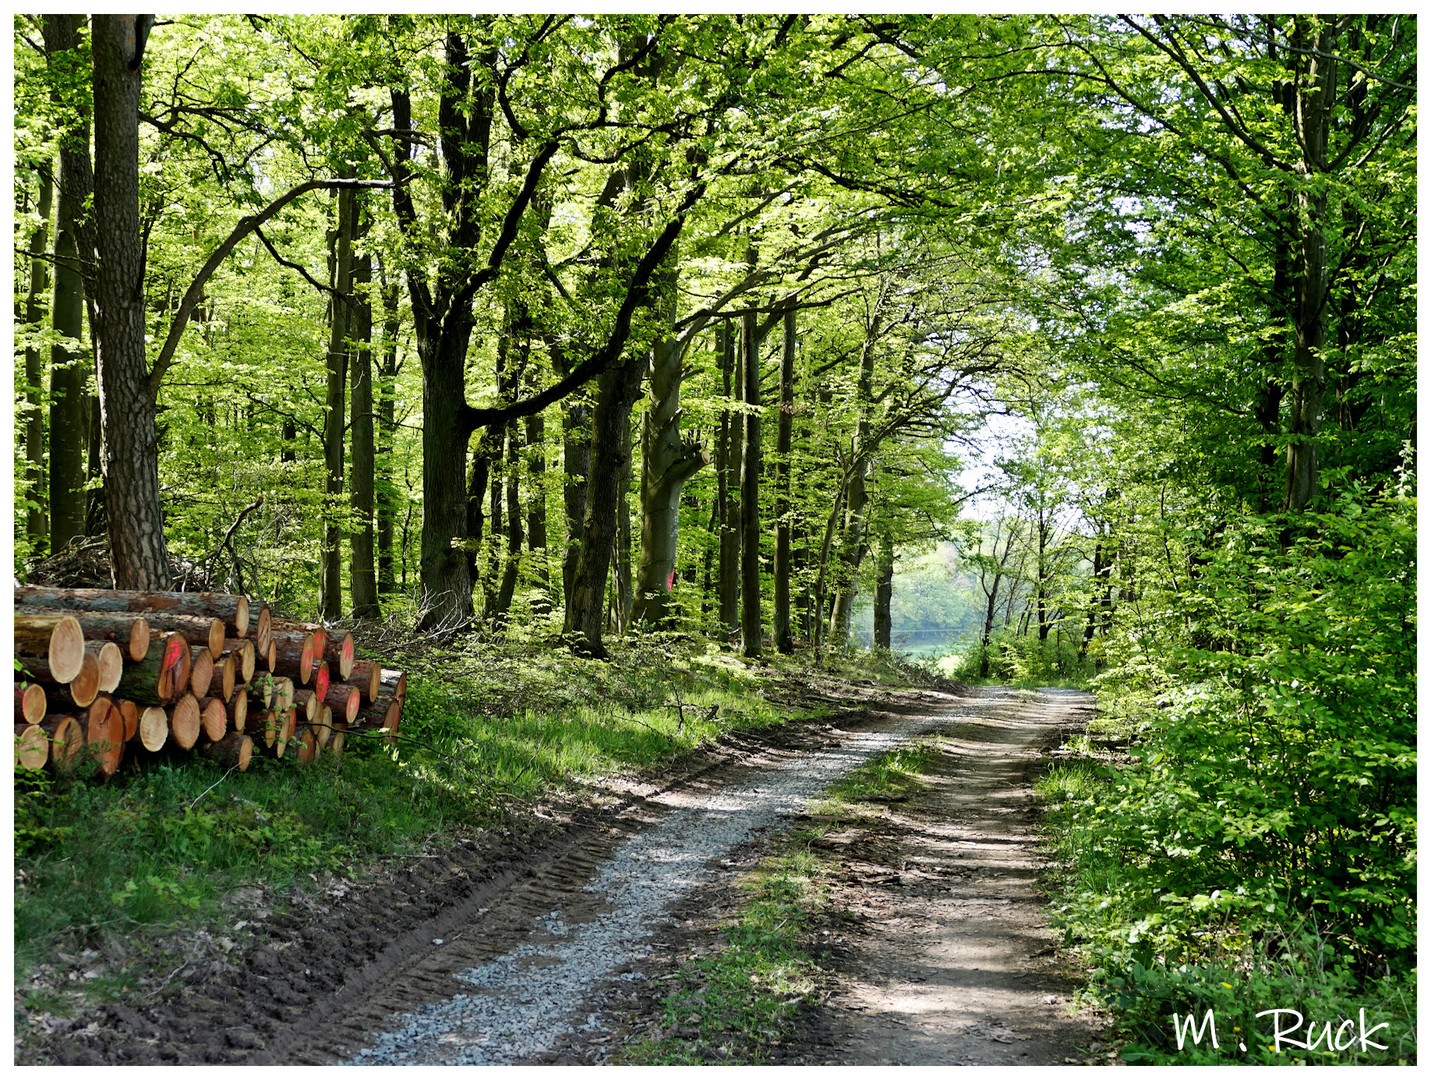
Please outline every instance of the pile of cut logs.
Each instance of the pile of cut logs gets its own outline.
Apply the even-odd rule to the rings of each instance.
[[[401,720],[406,674],[356,657],[351,633],[332,633],[320,625],[274,619],[263,605],[253,620],[247,597],[214,593],[139,592],[18,586],[14,590],[16,769],[34,769],[47,766],[113,776],[126,756],[139,759],[161,752],[189,751],[243,771],[256,751],[309,763],[322,754],[341,754],[349,734],[360,731],[394,738]]]

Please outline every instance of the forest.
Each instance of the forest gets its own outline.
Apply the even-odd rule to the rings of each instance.
[[[1416,18],[1408,15],[335,15],[14,16],[14,573],[18,582],[246,593],[285,615],[550,663],[619,662],[634,649],[821,667],[864,650],[961,681],[1089,686],[1124,756],[1068,782],[1056,808],[1074,843],[1060,915],[1117,1008],[1145,1017],[1219,1005],[1217,971],[1274,971],[1262,988],[1356,1003],[1375,986],[1415,999]]]

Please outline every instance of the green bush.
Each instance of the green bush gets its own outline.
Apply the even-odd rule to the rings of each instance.
[[[1298,539],[1285,534],[1285,522],[1254,518],[1226,525],[1210,544],[1204,537],[1195,578],[1176,593],[1142,598],[1153,617],[1111,641],[1112,669],[1099,679],[1107,698],[1136,728],[1133,762],[1092,787],[1058,798],[1066,852],[1078,866],[1062,907],[1070,937],[1088,949],[1104,992],[1124,1013],[1131,1033],[1158,1054],[1167,1048],[1147,1034],[1176,1010],[1230,1009],[1217,988],[1266,1009],[1307,1002],[1305,1012],[1394,1011],[1382,991],[1414,1001],[1416,836],[1415,811],[1414,500],[1347,497],[1326,513],[1305,516]]]

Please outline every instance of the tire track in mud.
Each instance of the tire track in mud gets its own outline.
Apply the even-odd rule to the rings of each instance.
[[[484,884],[461,903],[414,930],[306,1015],[306,1022],[250,1060],[256,1063],[316,1064],[344,1060],[357,1064],[510,1064],[550,1057],[554,1047],[601,1039],[602,1012],[613,1003],[612,988],[641,977],[640,968],[670,923],[666,913],[678,900],[689,908],[695,891],[733,874],[720,863],[759,832],[782,823],[846,772],[911,738],[933,731],[947,731],[1000,704],[987,691],[973,697],[921,694],[925,708],[917,715],[875,712],[859,731],[828,730],[823,748],[758,750],[744,764],[718,768],[631,803],[569,839],[547,858]]]

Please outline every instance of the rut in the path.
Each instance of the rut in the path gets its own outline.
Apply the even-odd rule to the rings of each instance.
[[[620,844],[583,887],[571,888],[571,868],[556,881],[537,878],[513,889],[441,945],[433,945],[427,963],[391,980],[388,994],[377,994],[349,1019],[368,1017],[374,1031],[353,1063],[512,1064],[537,1057],[598,1027],[610,980],[640,978],[638,968],[663,928],[663,910],[720,874],[722,857],[762,830],[793,814],[847,771],[913,737],[934,730],[962,733],[992,709],[1009,709],[1014,703],[983,694],[972,698],[943,697],[928,714],[886,719],[875,732],[831,733],[839,742],[822,750],[781,757],[776,753],[739,780],[703,791],[687,787],[658,799],[672,809],[653,826]],[[1010,724],[1010,733],[1034,747],[1064,719],[1051,714],[1044,722]],[[408,992],[429,1003],[378,1022],[376,1012],[395,1009]],[[462,970],[440,957],[445,948],[480,961]],[[288,1060],[316,1062],[324,1057],[318,1044]],[[971,795],[990,783],[970,775],[961,786]],[[981,753],[971,745],[971,767]]]

